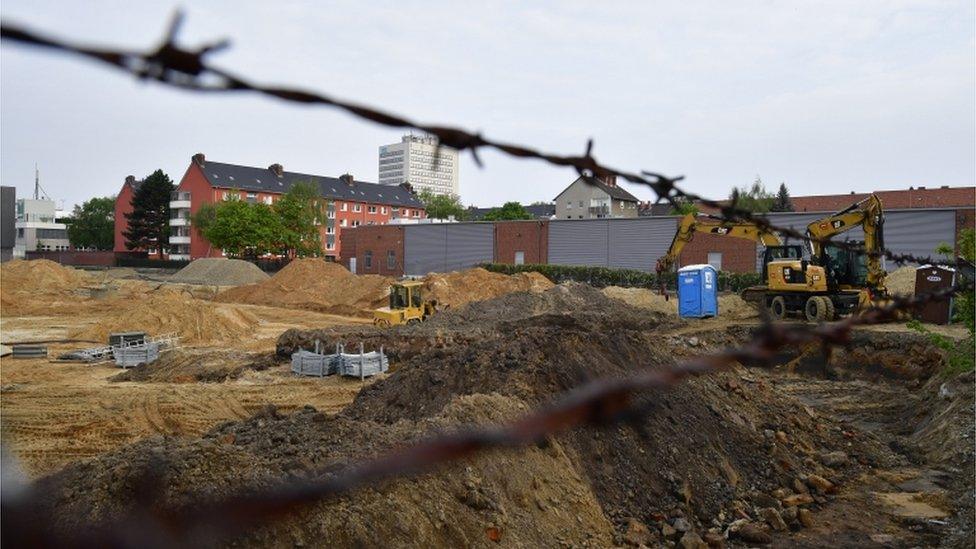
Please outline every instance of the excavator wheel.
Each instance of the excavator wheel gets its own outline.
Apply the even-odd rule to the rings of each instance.
[[[786,315],[786,306],[784,298],[781,296],[776,296],[771,301],[768,309],[772,319],[777,320],[782,320]]]
[[[827,313],[827,305],[824,298],[821,296],[810,296],[806,302],[804,309],[806,320],[812,322],[819,322],[825,320]]]
[[[824,303],[824,321],[833,321],[836,317],[836,310],[833,301],[829,297],[825,296],[821,296],[820,298]]]

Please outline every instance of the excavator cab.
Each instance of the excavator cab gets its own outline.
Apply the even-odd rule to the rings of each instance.
[[[822,253],[818,261],[824,268],[827,275],[828,285],[833,288],[861,288],[868,285],[867,281],[868,275],[867,255],[854,250],[847,249],[829,244],[823,247]],[[849,242],[855,245],[864,245],[859,242]]]
[[[772,261],[783,260],[801,260],[803,257],[803,248],[799,245],[767,245],[763,253],[762,268],[762,275],[761,280],[768,281],[768,275],[769,265]]]

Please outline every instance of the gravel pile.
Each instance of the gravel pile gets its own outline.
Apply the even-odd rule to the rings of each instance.
[[[202,284],[220,286],[234,286],[246,284],[258,283],[267,280],[269,276],[252,263],[243,260],[219,258],[204,258],[195,260],[172,276],[170,282],[193,284]]]

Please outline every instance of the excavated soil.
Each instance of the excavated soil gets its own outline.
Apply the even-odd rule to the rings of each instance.
[[[893,271],[887,274],[885,280],[885,284],[890,293],[896,295],[914,295],[915,291],[916,272],[916,268],[911,266],[904,266]]]
[[[0,314],[9,315],[26,314],[35,312],[45,308],[54,308],[62,304],[69,303],[83,296],[88,298],[84,289],[96,281],[95,277],[83,271],[63,266],[49,260],[12,260],[0,266]]]
[[[159,359],[149,364],[142,364],[124,371],[108,379],[114,382],[130,381],[168,383],[221,382],[233,379],[239,379],[247,370],[264,371],[276,365],[274,357],[267,353],[253,353],[237,351],[228,351],[209,349],[176,349],[162,353]]]
[[[220,302],[232,302],[311,310],[321,312],[354,316],[370,316],[373,310],[386,304],[392,278],[375,275],[354,275],[341,265],[321,259],[296,259],[269,279],[257,284],[250,284],[229,289],[217,295],[214,299]]]
[[[148,294],[144,299],[120,301],[94,324],[69,332],[69,337],[99,342],[107,342],[109,334],[116,332],[144,331],[153,336],[157,336],[174,333],[180,336],[181,342],[193,344],[220,341],[230,341],[243,338],[252,333],[259,321],[253,314],[230,305],[222,305],[194,298],[185,292],[164,288]]]
[[[235,286],[246,284],[261,283],[270,277],[255,265],[247,261],[235,259],[219,258],[201,258],[193,261],[171,277],[170,281],[178,283],[197,284],[220,286]]]
[[[676,296],[672,295],[667,299],[659,293],[645,288],[627,288],[613,286],[602,289],[607,296],[617,299],[636,307],[644,308],[664,314],[676,315],[678,306]],[[723,294],[718,297],[718,317],[733,320],[740,320],[758,317],[758,312],[756,308],[748,304],[737,295],[731,294]]]
[[[441,274],[433,272],[424,278],[425,297],[436,300],[439,308],[457,307],[473,301],[480,301],[494,298],[510,293],[521,291],[539,293],[551,288],[553,284],[548,278],[536,272],[520,273],[510,276],[498,273],[493,273],[482,268],[474,268],[466,270]]]
[[[318,504],[301,513],[244,535],[241,545],[298,545],[324,543],[341,546],[569,546],[656,545],[686,537],[686,546],[694,546],[694,535],[728,537],[726,543],[757,545],[768,539],[780,545],[872,545],[873,535],[897,535],[898,545],[929,545],[950,537],[937,527],[914,528],[887,515],[888,502],[906,499],[878,471],[901,471],[927,455],[900,451],[898,433],[881,436],[877,422],[855,423],[845,417],[840,403],[815,397],[819,388],[873,383],[859,378],[838,381],[828,376],[737,368],[639,397],[648,415],[625,426],[562,433],[535,447],[491,453],[418,478],[396,480]],[[395,447],[459,426],[493,424],[516,417],[591,379],[619,377],[640,368],[666,368],[678,360],[748,338],[750,327],[689,335],[692,324],[625,304],[591,288],[570,284],[538,294],[520,292],[447,310],[421,325],[382,330],[371,327],[285,332],[277,344],[280,355],[309,344],[362,340],[387,345],[398,362],[396,371],[361,390],[351,405],[332,417],[310,408],[285,416],[271,408],[250,419],[221,425],[197,439],[150,439],[69,468],[39,482],[44,503],[37,516],[56,516],[61,529],[93,524],[125,512],[146,498],[138,481],[150,469],[161,473],[159,502],[174,505],[288,478],[340,474],[343,468]],[[935,415],[922,414],[919,440],[940,439],[945,424]],[[875,391],[875,399],[894,394],[904,404],[908,390]],[[890,495],[869,501],[863,486]],[[838,367],[852,370],[856,358]],[[926,367],[911,373],[924,377]]]

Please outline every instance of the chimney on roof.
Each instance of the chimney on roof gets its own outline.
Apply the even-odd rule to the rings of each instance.
[[[918,190],[925,190],[925,187],[924,186],[920,186],[919,185]]]
[[[354,178],[352,174],[347,173],[342,175],[339,178],[340,181],[348,186],[352,186],[354,182]]]
[[[414,193],[414,191],[412,185],[408,182],[405,181],[401,183],[400,182],[399,186],[408,192],[412,194]]]
[[[278,177],[283,177],[283,166],[278,163],[274,163],[267,168],[272,172]]]
[[[610,174],[603,175],[597,176],[597,179],[609,186],[613,187],[617,187],[616,179],[616,175]]]
[[[128,175],[125,179],[125,184],[130,186],[134,185],[135,181],[136,181],[134,176],[132,175]]]
[[[204,166],[206,159],[205,160],[205,155],[202,153],[195,153],[191,158],[192,161],[202,167]]]
[[[941,186],[941,189],[949,189],[949,186],[948,185],[945,185]]]

